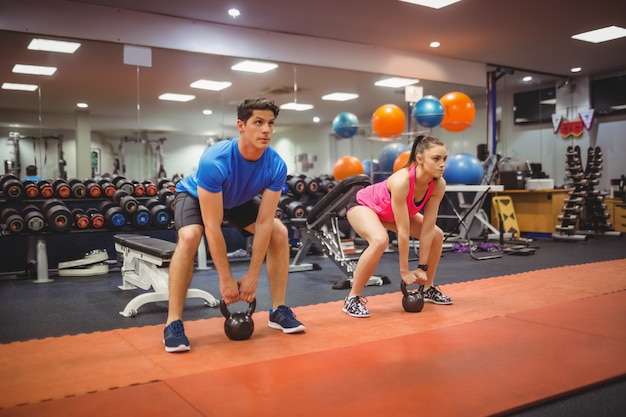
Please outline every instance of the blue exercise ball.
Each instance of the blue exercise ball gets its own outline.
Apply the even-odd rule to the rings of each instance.
[[[467,153],[456,153],[447,158],[445,170],[443,176],[448,184],[458,184],[473,185],[480,184],[483,177],[484,171],[482,164],[477,157]]]
[[[356,115],[352,113],[346,112],[339,113],[334,119],[332,126],[334,132],[341,138],[351,138],[357,133],[358,127],[358,119]]]
[[[413,112],[413,116],[419,125],[429,128],[435,127],[440,124],[444,116],[444,108],[439,99],[431,95],[425,96],[416,103]]]
[[[371,176],[379,171],[380,171],[380,167],[379,162],[376,158],[372,160],[365,160],[362,162],[364,169],[365,176],[366,175]]]
[[[408,145],[399,142],[395,142],[384,146],[380,153],[378,158],[380,167],[380,171],[387,173],[392,173],[395,160],[402,153],[410,149]]]

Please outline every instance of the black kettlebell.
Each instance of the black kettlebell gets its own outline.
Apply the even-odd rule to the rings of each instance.
[[[256,299],[255,297],[251,303],[250,303],[246,312],[239,312],[231,313],[223,298],[220,302],[220,309],[223,315],[226,319],[224,325],[224,331],[228,338],[232,340],[244,340],[248,339],[252,336],[254,329],[254,323],[252,317],[252,315],[256,307]]]
[[[423,290],[423,286],[419,286],[418,290],[410,291],[410,293],[407,289],[406,284],[402,279],[401,284],[401,290],[403,294],[402,305],[405,311],[410,312],[418,312],[422,311],[424,304]]]

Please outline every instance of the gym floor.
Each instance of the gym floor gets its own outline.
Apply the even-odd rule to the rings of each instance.
[[[139,292],[118,290],[122,275],[114,267],[108,275],[89,277],[53,277],[53,282],[40,284],[14,275],[0,278],[0,416],[169,415],[193,416],[286,415],[335,415],[354,412],[364,415],[412,415],[471,416],[622,415],[626,401],[626,238],[594,237],[584,242],[559,242],[541,238],[532,243],[540,248],[532,255],[475,261],[466,253],[444,252],[436,283],[456,301],[452,306],[426,305],[421,313],[412,314],[402,311],[396,253],[385,253],[377,272],[390,278],[392,284],[365,288],[371,319],[353,319],[340,312],[345,291],[331,288],[343,275],[329,259],[311,255],[305,261],[320,264],[320,270],[291,273],[287,301],[307,327],[305,334],[285,335],[266,326],[269,295],[266,280],[260,280],[254,335],[248,341],[232,342],[224,334],[220,310],[204,306],[200,300],[188,300],[184,321],[193,349],[187,354],[166,354],[161,341],[167,306],[165,302],[144,305],[136,317],[128,318],[117,314]],[[213,270],[196,271],[192,285],[218,296],[218,282]],[[234,274],[242,273],[248,265],[243,261],[232,263]]]

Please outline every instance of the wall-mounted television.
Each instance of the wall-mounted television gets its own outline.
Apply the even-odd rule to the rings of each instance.
[[[555,111],[556,107],[556,87],[549,87],[541,89],[523,92],[515,93],[513,99],[514,125],[523,125],[545,123],[552,123],[552,115]]]
[[[590,87],[591,101],[591,105],[596,115],[622,114],[626,113],[626,75],[600,79],[591,80]]]

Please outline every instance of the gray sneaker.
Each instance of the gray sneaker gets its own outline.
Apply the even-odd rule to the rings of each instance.
[[[343,305],[342,311],[348,314],[353,317],[363,318],[370,317],[370,313],[365,305],[368,301],[364,298],[359,296],[355,296],[350,298],[346,297]]]
[[[424,301],[436,304],[443,305],[448,305],[453,303],[453,299],[443,294],[437,287],[433,285],[428,289],[423,292]]]

